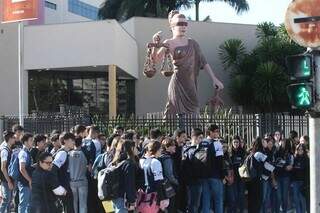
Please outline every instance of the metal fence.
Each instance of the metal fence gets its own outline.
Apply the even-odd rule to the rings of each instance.
[[[25,116],[24,119],[24,127],[25,131],[35,134],[45,134],[49,133],[53,130],[68,131],[77,124],[91,125],[91,119],[89,115],[83,114],[75,114],[53,113],[40,114],[42,115],[37,114]],[[19,123],[19,116],[4,116],[0,118],[0,130],[10,130],[13,125]]]
[[[193,127],[197,127],[203,129],[210,123],[214,123],[220,126],[221,134],[229,141],[233,135],[239,135],[245,139],[249,144],[255,136],[261,136],[266,133],[271,133],[275,131],[280,131],[287,138],[290,131],[293,130],[297,131],[299,135],[309,134],[308,119],[306,116],[290,115],[286,113],[270,114],[241,114],[225,112],[223,113],[208,114],[204,113],[199,115],[185,116],[181,118],[174,116],[163,119],[163,114],[159,113],[149,114],[145,116],[136,116],[111,118],[101,115],[76,114],[54,113],[50,113],[38,115],[36,114],[24,117],[24,127],[26,131],[33,133],[49,133],[53,130],[66,131],[77,124],[89,125],[94,124],[98,126],[100,130],[108,135],[112,132],[112,130],[117,124],[127,129],[134,129],[141,135],[148,135],[151,128],[159,128],[164,134],[172,134],[178,128],[183,126],[189,136]],[[18,116],[5,116],[0,118],[0,131],[10,129],[12,125],[18,123]]]
[[[231,113],[209,114],[204,114],[195,116],[193,115],[178,118],[174,116],[163,119],[162,113],[149,114],[145,117],[132,116],[131,118],[121,118],[121,117],[110,119],[103,116],[96,116],[92,117],[93,123],[99,127],[101,131],[106,132],[107,134],[111,132],[113,127],[117,125],[124,127],[126,129],[133,129],[142,135],[148,135],[151,128],[159,128],[164,134],[172,134],[179,127],[183,126],[189,136],[193,127],[197,127],[205,131],[205,127],[210,123],[216,123],[220,128],[221,133],[228,141],[232,140],[230,136],[237,135],[241,136],[249,143],[251,143],[253,138],[257,136],[262,136],[266,133],[271,133],[275,131],[280,131],[284,137],[288,137],[291,130],[297,131],[299,135],[307,134],[309,133],[308,120],[308,116],[290,115],[285,113],[273,114],[235,114]]]

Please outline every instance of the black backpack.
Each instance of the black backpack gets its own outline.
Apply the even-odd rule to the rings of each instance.
[[[116,199],[120,197],[120,180],[122,175],[122,168],[121,168],[125,161],[120,162],[117,166],[110,165],[106,168],[98,172],[98,195],[99,199],[104,201],[107,200],[111,200]]]
[[[206,178],[210,177],[211,172],[213,168],[215,155],[215,151],[214,142],[206,139],[199,143],[198,145],[193,153],[190,160],[193,168],[196,168],[197,174],[196,173],[197,178]]]

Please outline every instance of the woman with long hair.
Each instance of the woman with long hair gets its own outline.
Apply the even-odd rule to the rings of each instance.
[[[246,155],[246,151],[240,146],[241,140],[242,139],[238,136],[234,136],[232,141],[231,156],[232,167],[234,172],[234,182],[233,186],[234,190],[234,195],[236,202],[236,208],[239,209],[240,213],[243,213],[244,209],[244,204],[245,188],[245,184],[243,180],[240,177],[238,169],[243,163]]]
[[[308,193],[308,191],[309,181],[304,181],[308,179],[309,175],[310,166],[309,165],[309,157],[308,157],[306,145],[302,144],[299,144],[296,148],[296,150],[292,172],[291,181],[292,179],[293,193],[293,197],[295,205],[296,213],[305,213],[306,211],[306,198],[304,193]]]
[[[112,166],[119,167],[121,168],[121,173],[119,181],[120,185],[119,192],[119,197],[113,200],[112,199],[113,207],[116,213],[126,213],[129,211],[134,210],[135,206],[136,194],[136,170],[137,166],[136,166],[134,150],[135,146],[134,142],[130,140],[123,140],[121,139],[117,145],[115,154],[113,159],[111,163]]]
[[[289,139],[282,139],[280,145],[280,149],[276,152],[275,157],[275,165],[276,169],[275,172],[275,176],[277,184],[277,202],[275,208],[275,212],[280,212],[280,206],[282,207],[282,211],[285,212],[287,211],[288,203],[288,199],[289,193],[288,195],[290,184],[290,179],[291,171],[293,167],[294,159],[294,157],[292,153],[293,148],[292,147],[292,141]]]
[[[267,171],[269,172],[273,172],[273,168],[268,166],[267,159],[267,155],[263,154],[264,147],[268,146],[267,145],[265,141],[264,141],[259,137],[254,140],[252,149],[250,154],[249,155],[246,160],[250,160],[250,163],[248,163],[251,177],[250,176],[251,180],[248,183],[248,213],[257,213],[261,211],[262,203],[262,177],[263,173]]]
[[[164,179],[163,175],[163,171],[161,163],[157,158],[159,158],[161,153],[161,143],[157,141],[150,141],[147,146],[147,151],[144,157],[140,161],[140,165],[144,172],[144,180],[145,184],[143,188],[144,193],[148,195],[155,195],[153,200],[152,200],[147,204],[151,206],[153,205],[158,206],[158,209],[153,211],[156,213],[160,209],[165,209],[169,204],[169,200],[165,196],[164,191],[162,186]]]

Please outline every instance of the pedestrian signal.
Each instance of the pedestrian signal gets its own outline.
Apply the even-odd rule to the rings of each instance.
[[[287,57],[287,60],[286,60],[290,78],[292,80],[296,80],[309,79],[313,77],[312,75],[313,67],[313,59],[312,55],[306,54],[302,55],[298,55],[292,56]]]
[[[287,91],[288,89],[288,94],[290,102],[293,107],[298,108],[304,109],[312,107],[314,101],[313,100],[313,90],[312,83],[295,83],[297,84],[292,84],[288,86]]]

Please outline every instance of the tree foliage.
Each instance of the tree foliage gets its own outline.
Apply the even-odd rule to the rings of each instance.
[[[247,51],[243,42],[238,39],[229,39],[219,46],[219,55],[225,70],[229,71],[231,78],[230,89],[229,87],[230,94],[234,101],[251,111],[262,111],[266,112],[275,111],[287,111],[289,108],[288,99],[286,93],[286,87],[288,83],[288,74],[285,62],[286,56],[297,54],[305,50],[296,44],[290,39],[283,26],[277,27],[273,24],[268,22],[257,25],[256,34],[258,41],[256,47],[251,51]]]

